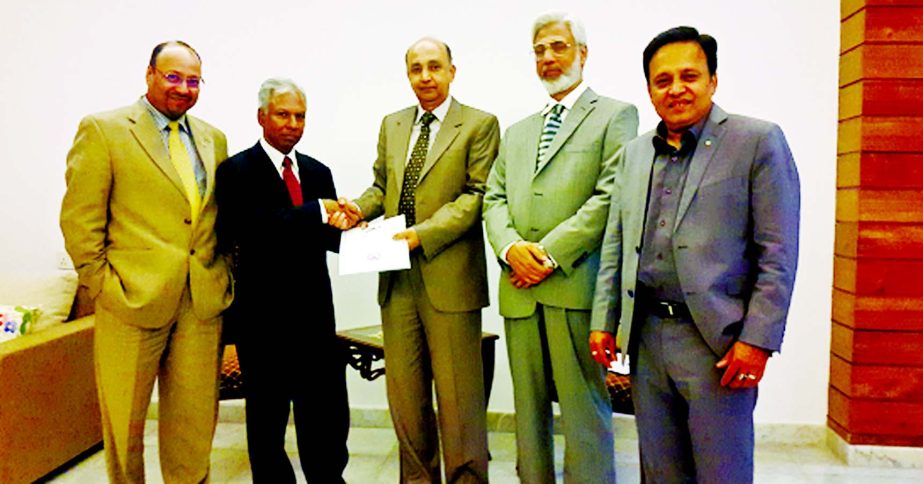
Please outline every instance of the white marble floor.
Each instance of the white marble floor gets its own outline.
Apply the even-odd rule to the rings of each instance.
[[[923,469],[897,469],[848,467],[823,445],[801,446],[766,444],[756,448],[756,483],[885,483],[890,484],[923,482]],[[398,458],[397,443],[392,430],[387,428],[352,428],[349,437],[350,458],[345,474],[346,481],[353,484],[398,483]],[[212,483],[250,483],[244,423],[223,423],[218,424],[212,455]],[[518,483],[515,473],[515,448],[514,435],[510,433],[492,432],[489,436],[489,444],[493,459],[489,468],[490,481],[494,483]],[[51,477],[49,483],[105,483],[105,464],[102,452],[96,452]],[[617,471],[619,483],[639,483],[637,440],[616,438]],[[149,420],[146,427],[145,456],[148,483],[161,482],[156,442],[157,420]],[[294,429],[290,428],[287,437],[287,447],[294,466],[300,470],[294,438]],[[563,455],[563,437],[555,436],[556,455],[559,470]],[[303,482],[303,476],[299,474],[299,482]]]

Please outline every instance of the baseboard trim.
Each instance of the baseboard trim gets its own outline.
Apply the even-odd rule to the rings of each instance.
[[[755,437],[757,444],[820,445],[827,441],[829,446],[830,439],[825,425],[772,423],[758,424],[755,427]],[[350,417],[352,427],[361,428],[393,428],[388,408],[372,407],[351,407]],[[243,400],[224,400],[219,403],[219,423],[245,423],[245,409]],[[488,432],[515,433],[515,414],[502,412],[488,412],[487,419]],[[618,438],[637,439],[634,417],[630,415],[613,414],[614,433]],[[147,419],[157,419],[157,402],[152,401]],[[561,433],[560,415],[555,415],[554,428],[556,433]]]
[[[841,459],[849,466],[918,469],[923,469],[923,448],[911,447],[867,445],[851,445],[832,429],[825,427],[826,442],[831,451]]]

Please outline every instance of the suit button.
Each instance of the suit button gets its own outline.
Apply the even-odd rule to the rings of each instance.
[[[190,255],[195,255],[196,251],[197,250],[194,249],[190,250]]]
[[[188,225],[190,225],[192,223],[191,219],[187,218],[185,220],[184,218],[184,223]]]
[[[634,296],[634,291],[630,289],[627,292],[628,296],[633,298]]]

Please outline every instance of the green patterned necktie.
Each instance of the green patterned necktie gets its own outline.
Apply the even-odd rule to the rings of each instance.
[[[420,132],[412,151],[409,162],[405,168],[403,181],[399,203],[398,214],[405,214],[406,226],[409,227],[415,225],[415,189],[428,152],[430,131],[430,125],[436,118],[432,113],[427,111],[421,117],[421,123]]]
[[[536,163],[536,169],[543,160],[546,153],[552,143],[556,134],[560,128],[562,123],[561,115],[565,106],[561,104],[555,104],[551,109],[541,134]]]

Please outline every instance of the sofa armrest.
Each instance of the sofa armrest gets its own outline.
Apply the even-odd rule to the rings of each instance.
[[[30,482],[46,474],[99,442],[102,436],[93,360],[94,317],[90,316],[54,326],[35,334],[28,334],[0,344],[0,443],[0,482],[8,483]]]
[[[42,346],[50,341],[76,334],[85,332],[89,330],[92,340],[92,334],[95,318],[93,315],[64,323],[59,323],[33,334],[28,334],[9,340],[0,344],[0,361],[22,351],[33,351],[35,347]],[[91,351],[90,356],[92,359],[92,345],[90,349]],[[0,380],[0,385],[4,384],[3,380]]]

